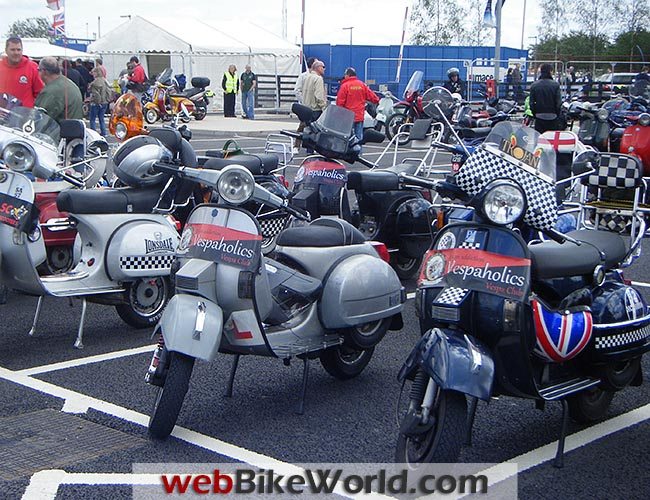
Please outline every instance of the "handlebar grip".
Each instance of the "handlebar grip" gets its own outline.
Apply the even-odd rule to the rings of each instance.
[[[310,221],[311,220],[311,216],[309,212],[307,211],[291,205],[286,205],[285,210],[291,215],[298,218],[306,221]]]
[[[301,134],[297,132],[293,132],[285,130],[281,130],[280,133],[280,134],[299,139],[302,138],[302,134]]]
[[[75,186],[76,187],[82,188],[85,186],[84,182],[69,175],[61,172],[59,176],[67,182]]]
[[[549,229],[544,231],[545,234],[554,241],[561,244],[565,243],[570,238],[568,238],[563,234],[553,229]]]
[[[157,162],[153,164],[152,169],[156,172],[163,173],[167,173],[175,175],[180,175],[181,171],[178,166],[169,164],[168,163]]]

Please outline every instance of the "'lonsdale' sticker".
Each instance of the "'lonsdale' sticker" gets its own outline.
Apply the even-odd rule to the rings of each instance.
[[[437,250],[426,260],[421,273],[420,280],[439,286],[454,287],[488,293],[506,298],[523,301],[527,296],[530,280],[530,259],[512,257],[479,250],[457,248],[445,250]]]
[[[24,232],[29,232],[33,226],[38,217],[38,209],[31,203],[9,195],[5,193],[0,193],[0,223],[16,228]]]
[[[256,270],[259,265],[261,253],[262,235],[240,231],[225,227],[209,224],[188,224],[184,230],[178,252],[193,257],[239,267],[248,271]]]

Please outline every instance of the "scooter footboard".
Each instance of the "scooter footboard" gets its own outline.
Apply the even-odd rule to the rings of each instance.
[[[165,310],[156,329],[162,332],[166,349],[170,351],[179,352],[195,358],[211,361],[216,357],[221,341],[223,322],[223,313],[221,308],[216,304],[200,297],[183,294],[179,294],[172,297]]]
[[[461,336],[457,331],[447,331],[437,328],[433,328],[425,333],[413,350],[397,376],[401,382],[412,374],[419,366],[443,389],[456,391],[485,400],[489,399],[491,395],[494,376],[494,362],[491,355],[485,346],[471,336],[465,335]]]

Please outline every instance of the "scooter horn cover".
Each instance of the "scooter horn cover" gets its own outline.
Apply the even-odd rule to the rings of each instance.
[[[536,338],[536,346],[533,351],[543,359],[550,362],[564,362],[573,358],[585,348],[591,339],[593,325],[591,311],[583,306],[560,311],[556,311],[549,308],[539,300],[531,300]]]

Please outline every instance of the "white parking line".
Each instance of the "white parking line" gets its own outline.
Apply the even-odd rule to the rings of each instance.
[[[153,351],[156,345],[148,345],[141,347],[111,352],[99,355],[84,357],[66,361],[16,371],[15,373],[28,376],[81,366],[94,363],[106,361]]]
[[[646,288],[650,288],[650,283],[644,282],[631,281],[632,285]]]

